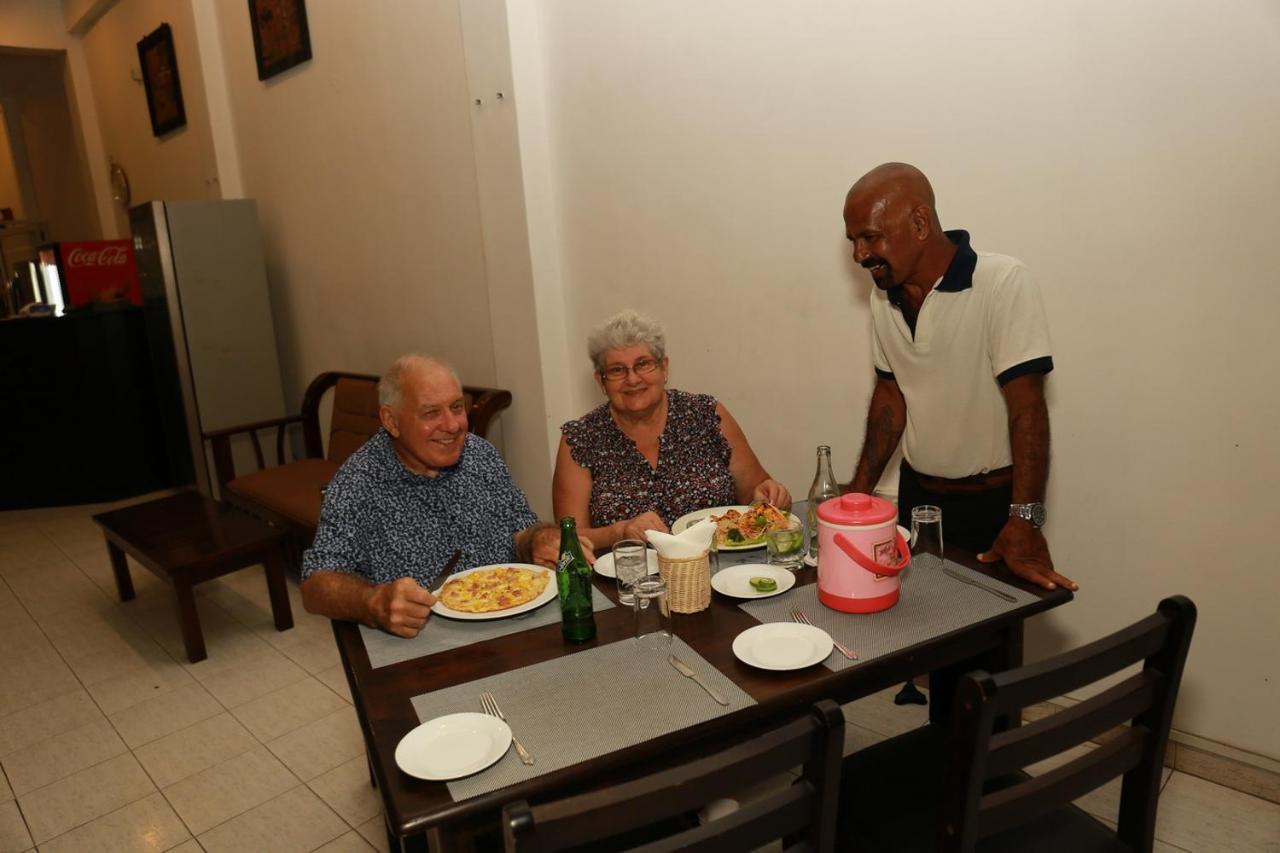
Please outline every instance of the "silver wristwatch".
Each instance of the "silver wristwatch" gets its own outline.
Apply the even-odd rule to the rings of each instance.
[[[1046,519],[1046,510],[1043,502],[1030,502],[1032,503],[1012,504],[1009,511],[1010,517],[1018,517],[1028,522],[1034,527],[1038,529],[1044,526]]]

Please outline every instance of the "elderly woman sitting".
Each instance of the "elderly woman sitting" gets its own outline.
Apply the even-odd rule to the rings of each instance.
[[[556,517],[573,516],[579,528],[599,549],[624,538],[642,538],[645,530],[669,531],[669,525],[686,513],[703,508],[765,500],[785,508],[792,502],[788,490],[770,477],[753,452],[743,432],[726,408],[710,396],[666,388],[669,365],[662,328],[647,316],[628,309],[613,317],[589,335],[588,348],[597,383],[608,401],[582,417],[564,424],[553,481],[553,500]]]

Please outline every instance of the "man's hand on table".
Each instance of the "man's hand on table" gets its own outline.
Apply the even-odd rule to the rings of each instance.
[[[406,638],[414,638],[427,622],[436,599],[429,590],[423,589],[412,577],[403,577],[391,582],[373,587],[368,603],[369,611],[378,627],[394,635]]]
[[[554,569],[557,563],[559,555],[560,535],[559,528],[553,525],[537,528],[532,534],[531,555],[531,561],[535,564]],[[596,559],[594,554],[593,545],[589,538],[579,535],[579,542],[588,564],[594,565]]]
[[[766,479],[757,485],[753,493],[753,501],[764,501],[785,511],[792,505],[792,496],[784,485],[772,479]]]
[[[1078,591],[1078,584],[1054,571],[1052,559],[1043,532],[1021,518],[1010,518],[1003,527],[995,542],[986,552],[977,555],[979,562],[990,563],[1002,560],[1015,575],[1044,588],[1051,590],[1061,586],[1073,591]]]

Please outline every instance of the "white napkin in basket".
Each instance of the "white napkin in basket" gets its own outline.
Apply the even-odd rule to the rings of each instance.
[[[684,559],[701,556],[709,550],[717,526],[707,518],[692,525],[679,534],[674,535],[653,530],[646,531],[646,537],[661,557],[668,559]]]

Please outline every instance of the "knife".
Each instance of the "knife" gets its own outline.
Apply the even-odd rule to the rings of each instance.
[[[1011,603],[1016,603],[1017,599],[1013,596],[1003,591],[965,576],[948,566],[943,565],[943,573],[954,579],[986,591]]]
[[[684,676],[692,679],[710,695],[715,701],[721,705],[726,706],[730,704],[728,700],[711,687],[689,667],[682,661],[673,655],[669,655],[669,662]]]

